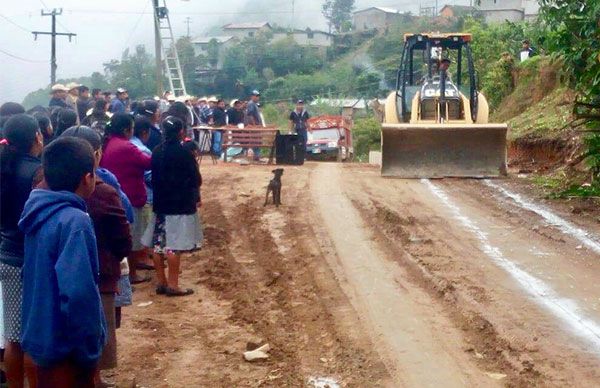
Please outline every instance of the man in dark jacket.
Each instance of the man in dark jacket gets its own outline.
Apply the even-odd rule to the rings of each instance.
[[[83,85],[79,87],[79,95],[77,99],[77,110],[79,117],[80,122],[82,122],[86,116],[91,107],[92,101],[90,97],[90,92],[87,86]]]
[[[522,62],[536,55],[535,50],[531,47],[530,42],[530,41],[526,39],[527,40],[523,40],[522,44],[522,48],[519,54],[520,60]]]
[[[222,127],[227,125],[227,115],[225,111],[225,103],[223,99],[219,99],[215,108],[213,112],[214,126],[218,127]],[[223,130],[213,130],[212,133],[212,146],[211,148],[214,155],[220,157],[222,151],[221,147]]]
[[[304,100],[298,100],[296,106],[295,110],[292,111],[289,118],[290,124],[290,131],[292,131],[299,135],[303,142],[304,146],[304,150],[306,151],[307,138],[308,134],[307,131],[308,129],[307,122],[310,117],[304,106]]]
[[[111,102],[109,110],[112,114],[119,113],[127,113],[128,91],[123,88],[118,88],[116,92],[116,96]]]
[[[231,107],[227,110],[228,120],[228,124],[236,126],[244,122],[244,114],[241,101],[236,99],[232,101]]]
[[[142,107],[141,114],[147,117],[152,121],[152,125],[149,137],[145,144],[147,148],[151,151],[162,142],[163,139],[161,130],[160,129],[160,119],[159,102],[152,100],[145,100]]]

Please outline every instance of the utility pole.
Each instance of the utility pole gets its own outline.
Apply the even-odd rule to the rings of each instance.
[[[292,0],[291,3],[291,19],[290,30],[294,30],[294,21],[295,5],[295,0]]]
[[[191,19],[192,18],[188,16],[188,18],[187,16],[184,23],[188,24],[187,25],[187,37],[190,38],[190,24],[192,23]]]
[[[61,15],[62,13],[62,8],[56,9],[55,7],[51,12],[41,11],[42,16],[52,16],[51,32],[33,31],[34,39],[37,40],[38,35],[51,35],[51,74],[50,76],[51,84],[56,84],[56,71],[57,67],[56,60],[56,36],[68,36],[70,43],[73,37],[77,35],[73,33],[56,33],[56,16]]]
[[[157,91],[158,96],[162,98],[164,90],[163,86],[162,57],[161,53],[162,49],[161,44],[162,44],[161,40],[158,10],[159,10],[159,0],[152,0],[153,6],[153,12],[155,35],[155,66],[156,68],[155,73],[156,77]]]

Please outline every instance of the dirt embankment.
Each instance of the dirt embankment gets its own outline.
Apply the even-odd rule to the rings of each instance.
[[[570,168],[577,167],[568,165],[582,152],[582,135],[572,128],[571,123],[573,121],[572,106],[575,99],[575,93],[563,85],[561,78],[561,61],[539,56],[517,65],[513,73],[514,89],[511,94],[504,98],[498,108],[492,115],[492,120],[498,122],[508,122],[510,128],[509,135],[509,166],[515,171],[528,173],[533,172],[547,173],[566,166]]]

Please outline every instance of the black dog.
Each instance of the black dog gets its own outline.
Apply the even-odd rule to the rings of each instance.
[[[272,171],[275,175],[273,179],[269,183],[267,190],[264,206],[268,204],[269,193],[272,193],[273,199],[273,203],[277,208],[281,203],[281,186],[282,188],[281,176],[283,175],[284,169],[278,168]]]

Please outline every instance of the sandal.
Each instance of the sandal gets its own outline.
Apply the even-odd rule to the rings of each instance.
[[[168,287],[166,287],[165,291],[165,295],[169,297],[187,296],[192,294],[195,292],[192,289],[178,290]]]
[[[164,285],[158,285],[155,290],[157,295],[162,295],[166,294],[166,292],[168,288],[168,286]]]
[[[138,284],[150,281],[151,280],[151,276],[147,275],[145,276],[136,276],[136,278],[130,278],[130,283],[133,284]]]

